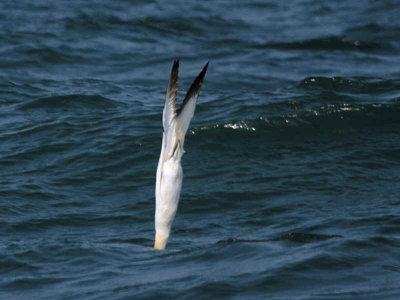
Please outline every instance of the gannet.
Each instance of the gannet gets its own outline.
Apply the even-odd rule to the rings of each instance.
[[[197,77],[196,77],[186,95],[180,108],[177,108],[178,78],[179,60],[175,60],[172,67],[169,83],[167,89],[163,114],[163,134],[161,152],[158,164],[157,170],[155,192],[156,201],[155,218],[155,238],[154,249],[165,249],[170,235],[171,226],[175,217],[177,211],[181,189],[183,174],[181,164],[181,159],[184,153],[183,147],[186,133],[194,114],[197,99],[199,95],[200,88],[207,70],[208,62],[204,67]]]

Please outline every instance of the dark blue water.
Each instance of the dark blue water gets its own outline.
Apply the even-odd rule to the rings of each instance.
[[[400,299],[400,3],[396,1],[326,1],[308,0],[286,1],[23,1],[0,1],[0,299]],[[193,122],[185,144],[186,153],[183,159],[184,179],[180,205],[168,250],[153,251],[154,184],[162,133],[161,115],[170,68],[174,58],[181,58],[180,97],[208,59],[210,64]]]

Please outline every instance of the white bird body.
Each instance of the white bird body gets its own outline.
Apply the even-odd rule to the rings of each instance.
[[[171,73],[170,81],[168,86],[163,114],[163,125],[164,129],[160,156],[157,170],[155,194],[156,198],[155,225],[156,234],[154,248],[159,249],[165,249],[170,233],[171,227],[177,211],[181,189],[183,176],[181,161],[184,151],[183,147],[186,132],[193,116],[201,84],[205,75],[208,63],[203,69],[193,83],[186,96],[180,109],[176,110],[178,70],[179,66],[179,61],[175,61]]]
[[[164,249],[170,233],[170,229],[178,207],[182,183],[183,175],[181,163],[181,158],[183,154],[183,149],[178,144],[177,148],[172,156],[170,155],[165,142],[166,138],[165,132],[163,135],[163,144],[160,157],[157,171],[156,192],[156,210],[155,217],[156,239]]]

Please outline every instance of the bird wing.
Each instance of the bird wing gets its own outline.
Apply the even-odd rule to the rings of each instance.
[[[169,83],[167,89],[164,108],[163,113],[163,125],[164,131],[167,131],[172,121],[177,114],[176,103],[177,103],[178,83],[178,76],[179,64],[179,60],[175,60],[172,67]]]
[[[183,136],[185,136],[187,130],[193,117],[196,105],[196,101],[199,95],[200,89],[206,73],[208,66],[208,62],[199,74],[195,79],[192,84],[185,97],[181,107],[177,112],[178,124],[179,122],[182,132]]]

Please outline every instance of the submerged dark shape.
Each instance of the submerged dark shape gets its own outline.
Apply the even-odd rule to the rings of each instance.
[[[292,232],[280,236],[272,240],[277,241],[286,241],[302,243],[314,242],[321,241],[333,238],[341,238],[344,236],[332,234],[334,235],[317,234],[313,234],[296,232]]]
[[[309,234],[308,233],[292,232],[293,233],[288,233],[272,239],[241,239],[233,237],[223,240],[218,241],[217,243],[220,244],[246,243],[259,243],[263,242],[282,241],[287,241],[301,243],[317,242],[333,238],[341,238],[344,236],[339,235]]]

